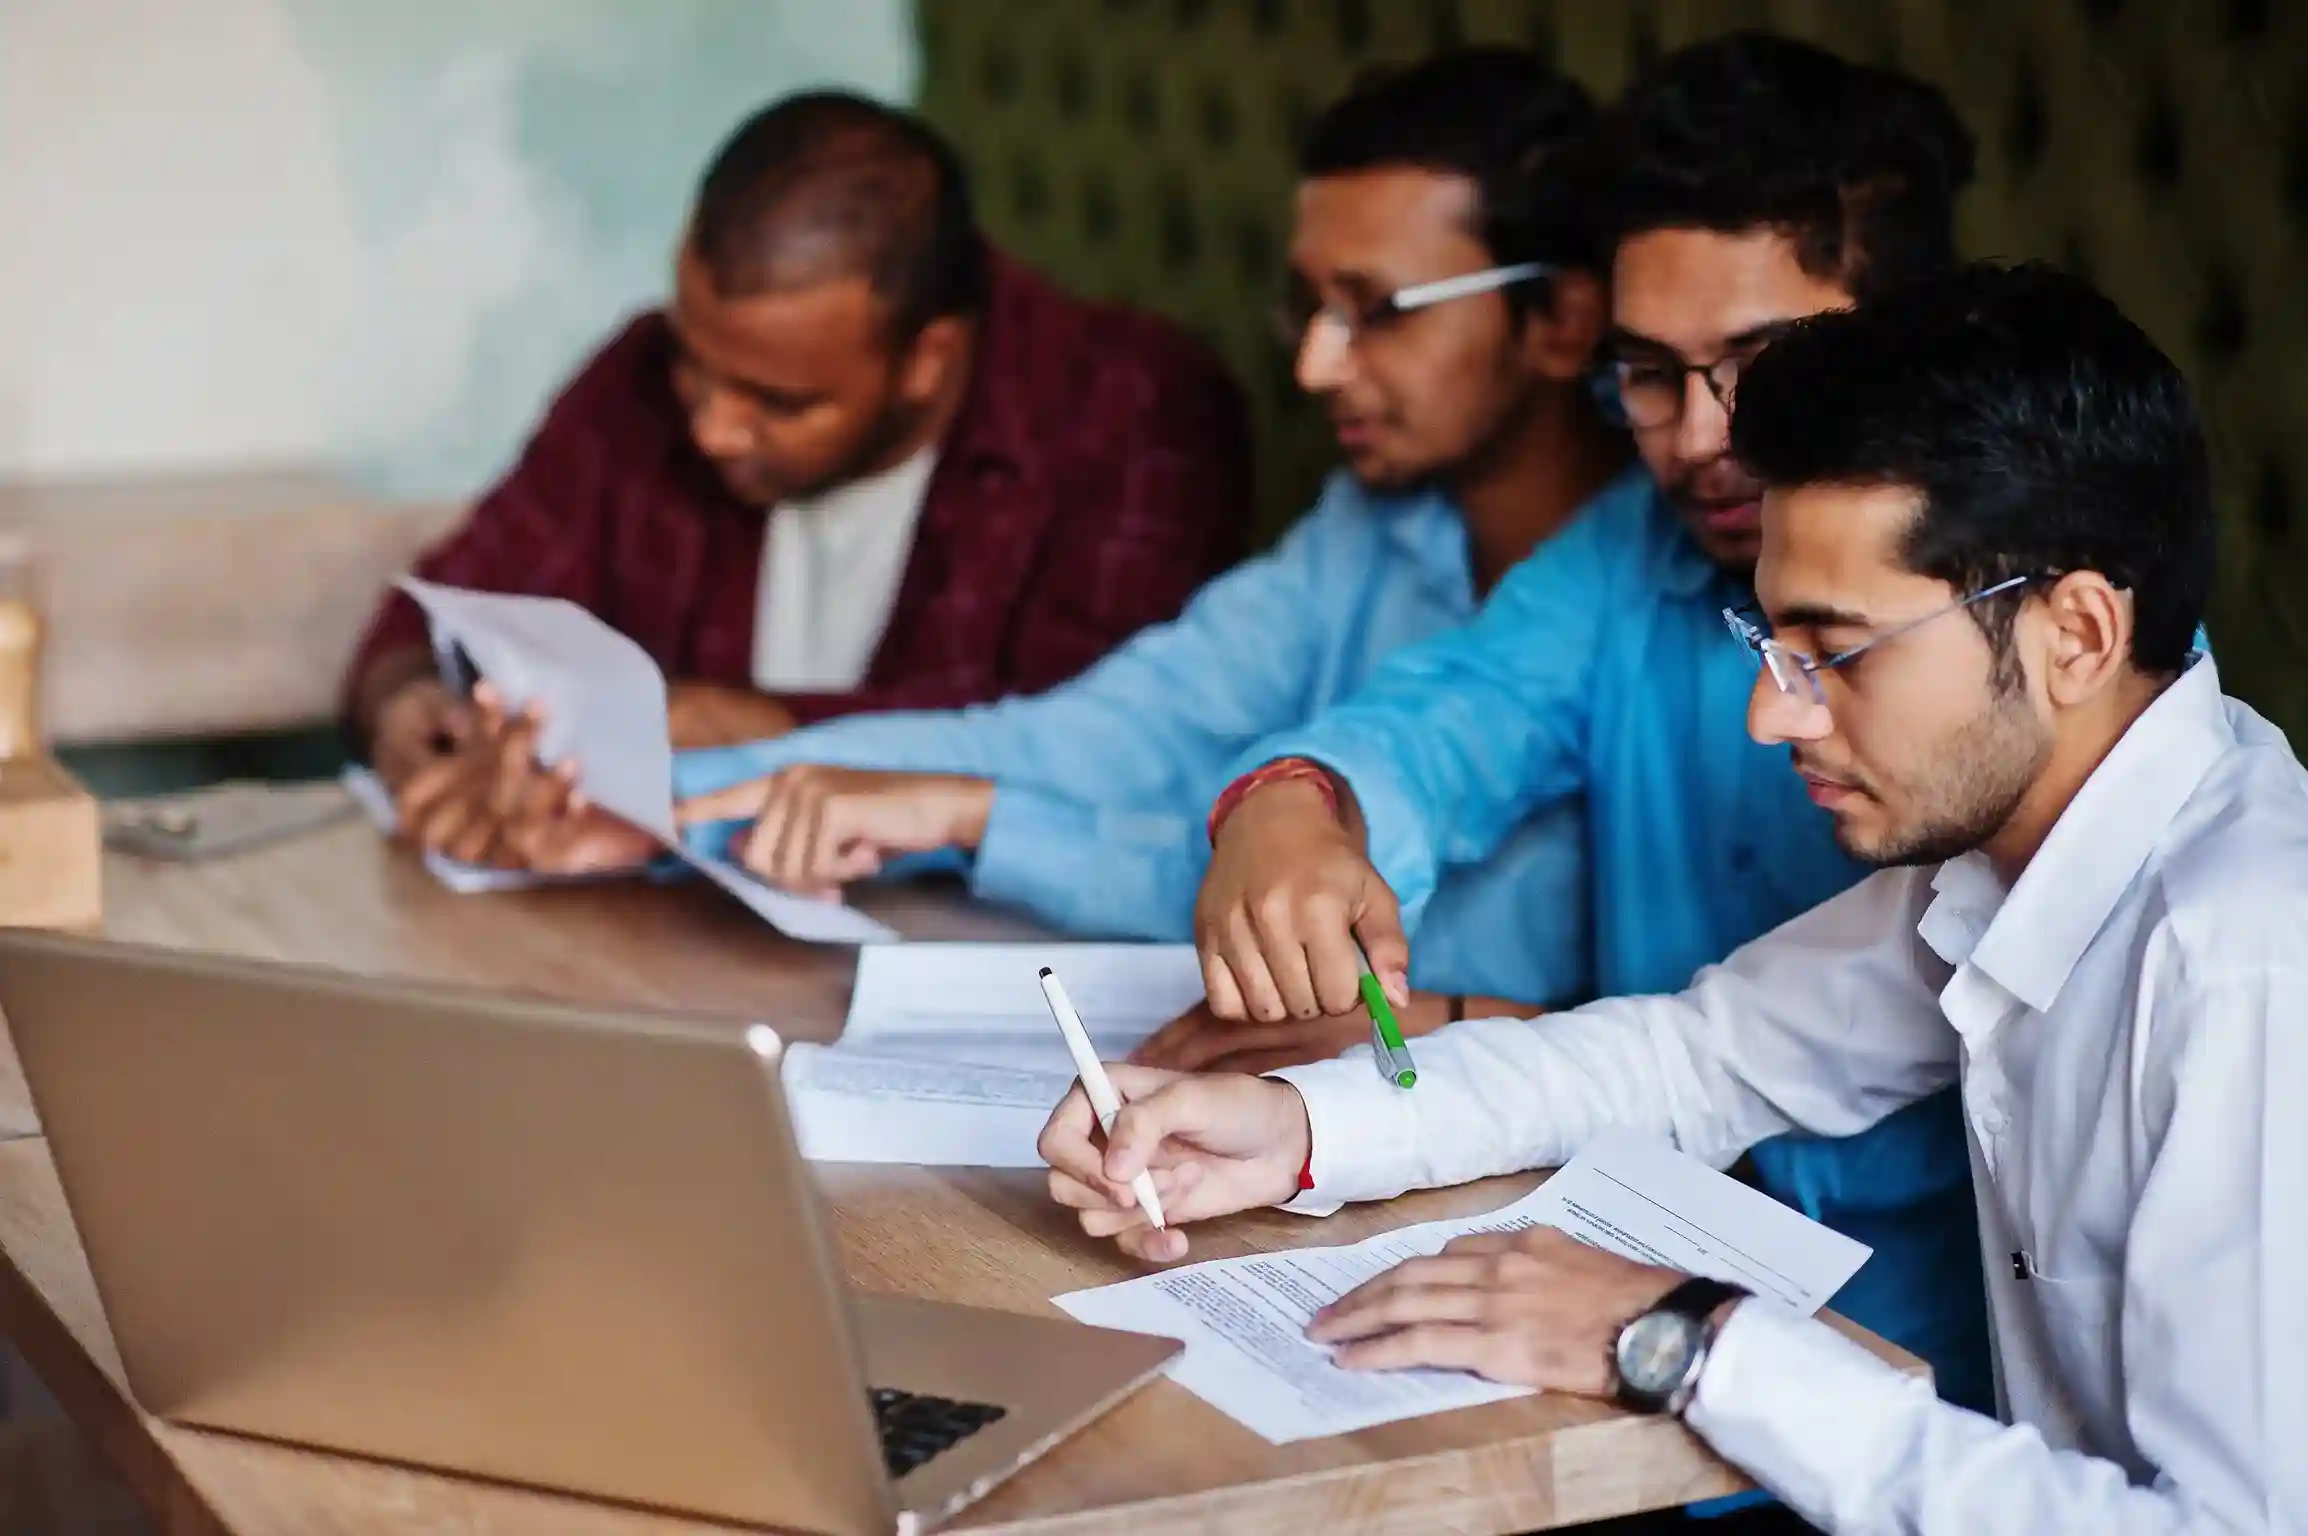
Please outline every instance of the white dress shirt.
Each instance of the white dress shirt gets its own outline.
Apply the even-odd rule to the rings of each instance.
[[[2308,1532],[2308,776],[2273,726],[2221,693],[2213,661],[2203,656],[2148,709],[2098,768],[2008,892],[1981,856],[1879,874],[1708,968],[1680,996],[1611,1000],[1558,1016],[1463,1023],[1418,1042],[1418,1088],[1387,1085],[1362,1053],[1278,1073],[1305,1094],[1313,1129],[1315,1189],[1293,1206],[1311,1209],[1566,1160],[1606,1124],[1643,1128],[1720,1165],[1754,1142],[1791,1129],[1844,1136],[1959,1078],[1969,1125],[2004,1423],[1951,1407],[1819,1324],[1754,1301],[1737,1308],[1719,1336],[1687,1421],[1721,1453],[1829,1532]]]
[[[815,498],[782,502],[770,514],[764,539],[751,670],[755,686],[765,692],[849,692],[862,683],[886,628],[912,554],[916,529],[937,455],[932,445],[887,470],[837,486]]]

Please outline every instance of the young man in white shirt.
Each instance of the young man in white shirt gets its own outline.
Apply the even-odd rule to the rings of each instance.
[[[2003,1423],[1950,1406],[1812,1320],[1546,1232],[1469,1238],[1372,1281],[1317,1317],[1312,1333],[1356,1368],[1450,1367],[1678,1414],[1720,1453],[1830,1532],[2308,1531],[2308,1329],[2287,1314],[2308,1288],[2308,1047],[2308,777],[2277,730],[2222,692],[2212,660],[2190,652],[2213,569],[2213,519],[2203,432],[2178,370],[2105,300],[2079,281],[2038,268],[1976,266],[1801,324],[1756,360],[1739,385],[1733,450],[1766,484],[1758,619],[1727,614],[1759,650],[1750,732],[1783,744],[1847,850],[1882,871],[1700,973],[1681,995],[1605,1001],[1569,1014],[1458,1024],[1420,1043],[1418,1088],[1394,1089],[1361,1053],[1259,1079],[1115,1070],[1128,1104],[1103,1148],[1077,1089],[1043,1135],[1054,1197],[1140,1258],[1172,1262],[1188,1249],[1177,1225],[1267,1203],[1311,1210],[1565,1160],[1606,1124],[1640,1128],[1718,1164],[1790,1128],[1844,1136],[1953,1081],[1962,1089],[1986,1250]],[[1126,1186],[1149,1165],[1174,1227],[1147,1230]]]

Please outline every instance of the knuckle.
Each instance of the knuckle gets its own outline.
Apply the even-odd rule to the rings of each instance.
[[[1252,925],[1257,931],[1272,932],[1286,930],[1293,925],[1298,905],[1296,895],[1286,887],[1275,886],[1258,893],[1251,900],[1249,914]]]

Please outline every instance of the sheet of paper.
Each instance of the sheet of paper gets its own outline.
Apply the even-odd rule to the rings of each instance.
[[[1204,989],[1199,961],[1192,945],[926,943],[872,949],[862,952],[842,1044],[887,1056],[975,1063],[1072,1074],[1071,1061],[1038,985],[1038,971],[1047,966],[1059,976],[1103,1059],[1119,1060],[1175,1016],[1202,1000]]]
[[[880,946],[894,943],[901,937],[893,929],[844,902],[803,897],[767,885],[736,864],[697,855],[678,844],[668,844],[679,858],[783,933],[806,942]]]
[[[799,1043],[787,1046],[781,1073],[800,1148],[810,1160],[1016,1168],[1043,1166],[1035,1145],[1049,1113],[1072,1086],[1071,1072],[1036,1071],[878,1056],[862,1051]]]
[[[1463,1233],[1549,1226],[1618,1254],[1746,1284],[1769,1303],[1808,1314],[1817,1310],[1863,1263],[1870,1250],[1671,1148],[1624,1133],[1606,1133],[1531,1195],[1486,1216],[1409,1226],[1348,1247],[1314,1248],[1205,1263],[1054,1298],[1060,1307],[1086,1323],[1183,1339],[1188,1347],[1170,1369],[1174,1379],[1271,1442],[1284,1444],[1524,1394],[1461,1372],[1352,1373],[1333,1364],[1328,1350],[1305,1340],[1303,1329],[1319,1307],[1410,1257],[1432,1254]]]
[[[595,803],[655,835],[665,847],[782,932],[809,942],[864,944],[897,940],[895,931],[845,904],[798,897],[766,886],[736,865],[695,855],[682,846],[674,819],[666,682],[643,648],[581,607],[563,600],[465,591],[408,578],[399,583],[426,612],[437,645],[459,645],[514,710],[538,703],[546,714],[537,754],[548,765],[574,760],[580,789]],[[473,883],[476,877],[459,874],[467,889],[504,889],[512,883]]]
[[[425,611],[437,637],[455,641],[515,711],[535,703],[546,712],[537,753],[548,766],[574,760],[580,789],[594,802],[671,844],[678,840],[672,814],[672,756],[667,731],[667,690],[663,676],[642,647],[577,605],[560,599],[471,592],[408,578],[399,583]]]

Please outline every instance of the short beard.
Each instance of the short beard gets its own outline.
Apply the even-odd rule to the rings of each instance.
[[[1874,848],[1856,848],[1845,841],[1839,824],[1837,842],[1849,856],[1876,867],[1935,866],[1977,849],[2003,829],[2046,766],[2051,752],[2050,736],[2026,708],[2016,677],[2010,687],[1999,687],[1985,710],[1945,739],[1914,781],[1935,787],[1917,801],[1924,809],[1916,827]]]

